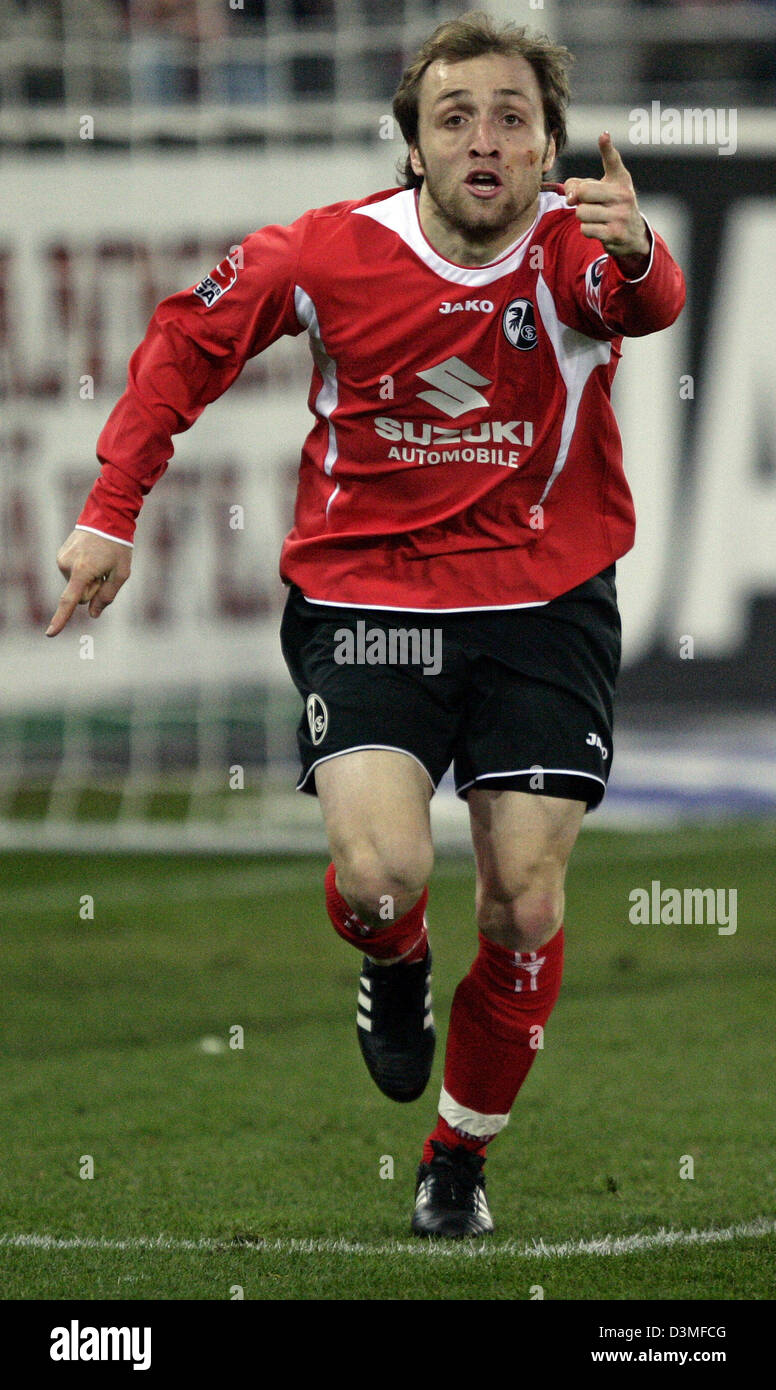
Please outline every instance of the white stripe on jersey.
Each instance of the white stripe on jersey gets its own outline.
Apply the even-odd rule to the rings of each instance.
[[[316,308],[312,299],[298,284],[294,292],[295,308],[299,324],[307,330],[311,352],[315,363],[324,381],[315,403],[317,413],[328,422],[329,442],[324,465],[325,474],[331,475],[338,457],[338,449],[335,429],[331,417],[338,404],[338,388],[336,364],[327,352],[321,336]],[[339,489],[338,487],[329,499],[328,507]]]
[[[447,281],[471,287],[482,287],[514,273],[523,259],[529,245],[531,235],[537,224],[548,211],[567,206],[565,197],[552,191],[540,192],[538,217],[530,228],[495,260],[485,265],[472,267],[459,266],[443,258],[428,242],[420,226],[414,189],[407,189],[378,202],[354,209],[354,214],[369,217],[385,226],[401,238],[428,268]]]
[[[611,344],[605,341],[595,340],[565,325],[559,320],[552,295],[541,273],[537,277],[536,292],[537,308],[554,350],[560,374],[566,387],[567,394],[559,448],[549,477],[539,502],[543,503],[556,479],[564,468],[577,420],[577,415],[582,393],[591,373],[596,366],[610,362]]]

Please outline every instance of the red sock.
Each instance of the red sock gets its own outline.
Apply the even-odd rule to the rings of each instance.
[[[451,1147],[459,1146],[484,1155],[487,1143],[507,1124],[511,1107],[543,1041],[543,1030],[558,996],[562,975],[564,935],[562,925],[552,939],[536,952],[517,953],[479,936],[480,949],[468,975],[457,987],[451,1011],[438,1123],[424,1144],[423,1159],[428,1163],[433,1155],[431,1140],[438,1140]]]
[[[335,929],[341,937],[375,960],[414,962],[424,958],[428,949],[428,938],[425,910],[428,898],[427,887],[412,908],[400,918],[384,927],[372,927],[362,921],[340,893],[336,885],[335,865],[331,863],[325,877],[326,908]]]

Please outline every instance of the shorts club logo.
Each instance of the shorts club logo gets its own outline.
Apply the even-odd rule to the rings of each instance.
[[[523,299],[515,299],[508,304],[504,312],[502,323],[504,334],[511,345],[523,351],[528,351],[536,346],[537,338],[533,306],[529,300]]]
[[[312,694],[307,698],[306,709],[312,743],[316,746],[322,742],[326,734],[328,726],[328,710],[324,701],[316,694]]]

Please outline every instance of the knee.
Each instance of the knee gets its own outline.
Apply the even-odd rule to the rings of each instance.
[[[561,890],[555,892],[546,890],[526,893],[510,901],[507,919],[508,925],[521,944],[518,949],[522,951],[529,951],[538,949],[552,937],[561,925],[564,909],[564,896]]]
[[[481,884],[478,889],[477,909],[478,927],[484,935],[511,949],[522,951],[538,950],[553,936],[562,923],[565,904],[562,869],[550,872],[546,870],[535,873],[524,870],[506,878]]]
[[[433,852],[430,844],[398,843],[380,846],[367,840],[340,849],[332,848],[339,891],[363,920],[385,925],[405,914],[417,901],[427,884],[433,868]]]

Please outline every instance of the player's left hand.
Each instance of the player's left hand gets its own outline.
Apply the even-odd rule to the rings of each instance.
[[[645,222],[639,210],[632,180],[608,132],[603,132],[598,139],[604,170],[603,179],[571,178],[565,181],[564,190],[568,206],[575,206],[581,230],[586,237],[599,239],[609,253],[619,259],[646,256],[650,253],[650,241]]]

